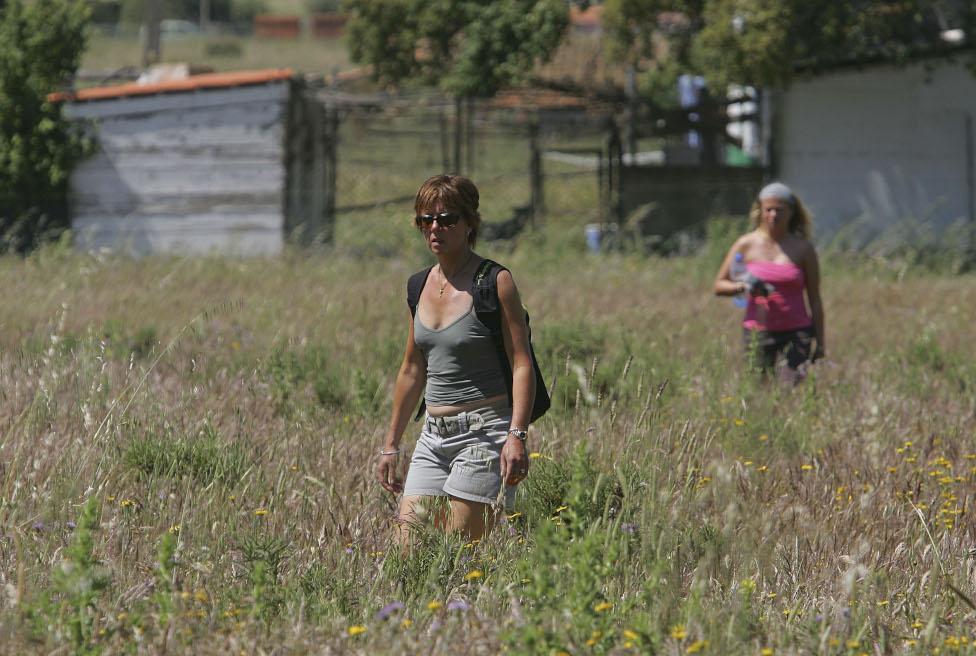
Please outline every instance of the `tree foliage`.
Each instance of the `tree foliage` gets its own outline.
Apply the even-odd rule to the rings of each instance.
[[[714,84],[736,83],[769,86],[786,86],[798,70],[814,71],[846,62],[881,59],[897,62],[909,61],[915,55],[947,47],[940,34],[948,28],[961,28],[969,35],[976,26],[976,0],[846,0],[842,2],[811,2],[807,0],[606,0],[605,22],[613,51],[620,57],[641,65],[650,76],[672,77],[676,71],[702,74]]]
[[[546,61],[559,44],[568,22],[568,8],[565,0],[496,0],[489,2],[469,0],[348,0],[346,5],[353,16],[348,29],[352,59],[372,65],[375,77],[384,83],[395,84],[411,81],[433,84],[454,95],[465,97],[490,97],[506,85],[518,82],[530,73],[537,61]]]
[[[48,94],[58,89],[77,69],[84,48],[88,9],[81,0],[39,0],[26,4],[20,0],[8,0],[0,11],[0,248],[24,251],[30,248],[44,235],[67,227],[66,195],[70,171],[84,152],[84,140],[63,116],[60,105],[47,100]]]

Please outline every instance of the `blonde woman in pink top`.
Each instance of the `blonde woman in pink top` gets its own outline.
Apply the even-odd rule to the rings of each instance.
[[[743,325],[745,346],[756,365],[765,375],[773,371],[780,353],[784,354],[786,363],[781,372],[781,380],[794,383],[804,379],[806,363],[826,356],[824,314],[820,292],[820,274],[817,254],[810,240],[811,223],[809,215],[799,198],[782,182],[773,182],[760,191],[750,213],[754,229],[736,240],[723,261],[714,284],[715,295],[734,296],[745,293],[748,299]],[[748,273],[733,280],[732,269],[739,253]]]

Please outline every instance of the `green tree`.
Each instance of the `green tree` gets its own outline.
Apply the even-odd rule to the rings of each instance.
[[[63,86],[75,73],[84,50],[88,10],[84,0],[38,0],[28,3],[18,0],[7,0],[0,10],[0,249],[23,252],[33,247],[41,238],[57,234],[68,226],[67,205],[68,180],[71,169],[84,153],[86,145],[81,134],[63,116],[60,104],[48,100],[48,95]]]
[[[568,22],[568,7],[565,0],[497,0],[488,2],[472,0],[348,0],[346,5],[351,14],[349,40],[352,60],[372,65],[375,77],[382,82],[395,85],[411,81],[437,85],[445,91],[460,97],[490,97],[505,86],[518,82],[532,71],[537,61],[546,61],[559,44]]]
[[[606,0],[605,22],[613,53],[639,66],[645,74],[645,88],[673,87],[671,81],[678,72],[699,73],[717,86],[732,82],[755,85],[781,87],[787,85],[798,70],[814,71],[845,62],[876,58],[905,63],[916,55],[947,47],[940,34],[948,27],[961,28],[969,35],[976,26],[976,2],[972,0],[847,0],[843,2],[813,2],[801,0]]]

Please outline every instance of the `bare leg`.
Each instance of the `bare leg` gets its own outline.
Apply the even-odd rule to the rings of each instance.
[[[404,551],[408,550],[410,545],[410,532],[426,526],[432,526],[443,529],[448,525],[450,518],[448,509],[444,503],[438,503],[438,497],[432,496],[410,496],[404,495],[400,502],[396,527],[397,540]]]
[[[468,540],[482,539],[493,527],[496,514],[489,504],[467,500],[454,497],[450,497],[450,512],[449,523],[445,528],[449,532],[458,532]]]

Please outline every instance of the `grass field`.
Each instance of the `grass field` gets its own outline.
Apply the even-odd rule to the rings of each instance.
[[[0,258],[0,281],[9,300],[0,307],[0,642],[11,652],[250,653],[816,654],[972,653],[976,526],[970,516],[976,478],[976,369],[971,341],[976,309],[975,278],[940,276],[886,262],[824,257],[824,289],[832,357],[795,391],[762,384],[742,368],[736,312],[709,293],[711,278],[729,237],[716,238],[699,256],[670,259],[584,255],[579,201],[570,187],[551,191],[548,223],[511,250],[481,249],[511,265],[533,317],[534,341],[547,377],[556,379],[553,410],[531,429],[532,470],[513,513],[480,545],[429,534],[408,557],[391,548],[389,527],[395,502],[373,482],[373,466],[390,407],[390,389],[405,333],[404,280],[425,262],[414,235],[392,208],[340,227],[337,252],[264,259],[94,258],[52,246],[28,258]],[[401,254],[379,258],[367,244],[390,236]]]

